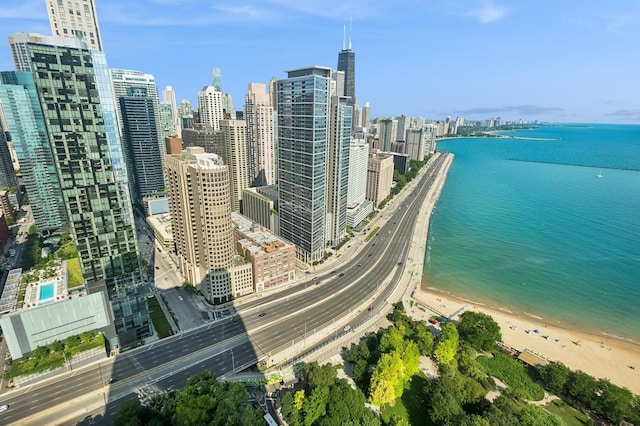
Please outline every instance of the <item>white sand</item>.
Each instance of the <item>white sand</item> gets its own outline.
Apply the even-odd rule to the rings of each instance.
[[[580,370],[594,377],[607,379],[618,386],[625,387],[635,394],[640,394],[640,346],[634,343],[545,324],[542,320],[526,317],[457,299],[453,296],[424,290],[415,292],[414,299],[448,316],[466,305],[465,310],[472,310],[490,315],[500,326],[504,344],[520,351],[527,349],[551,361],[561,362],[573,371]],[[413,306],[412,311],[426,318],[433,313],[425,313]],[[534,333],[533,329],[538,329],[540,333]],[[635,370],[628,367],[634,366]],[[542,336],[548,336],[547,340]]]

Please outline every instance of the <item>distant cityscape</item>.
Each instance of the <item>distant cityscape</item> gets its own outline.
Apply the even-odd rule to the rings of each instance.
[[[93,0],[68,5],[46,0],[52,34],[15,33],[8,36],[16,70],[0,72],[0,205],[0,247],[6,254],[0,313],[0,324],[12,359],[20,359],[44,345],[86,332],[102,332],[112,352],[141,343],[153,334],[147,300],[155,269],[141,257],[139,234],[149,228],[159,249],[169,253],[182,280],[175,286],[192,286],[212,304],[223,305],[247,295],[280,289],[314,265],[326,260],[360,228],[390,196],[395,174],[404,175],[435,152],[438,137],[457,135],[462,127],[494,129],[507,125],[538,124],[494,118],[470,122],[461,117],[434,120],[405,116],[373,118],[368,101],[361,107],[356,92],[356,60],[349,35],[338,55],[337,68],[317,66],[288,70],[286,78],[249,83],[242,108],[237,109],[224,89],[221,68],[213,67],[211,80],[197,95],[197,106],[178,98],[170,85],[159,91],[153,75],[144,71],[108,68]],[[16,247],[24,245],[22,256],[16,256]],[[144,219],[145,226],[136,226],[136,217]]]

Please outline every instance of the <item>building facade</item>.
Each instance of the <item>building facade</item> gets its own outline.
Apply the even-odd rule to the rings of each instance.
[[[129,87],[126,91],[126,95],[119,98],[120,109],[122,116],[123,130],[122,128],[123,145],[129,159],[132,163],[132,173],[131,177],[134,199],[138,201],[147,197],[157,197],[165,188],[162,159],[157,148],[159,138],[153,101],[148,95],[145,87]]]
[[[2,83],[0,86],[0,108],[5,119],[15,152],[19,162],[24,184],[28,193],[32,212],[36,226],[40,232],[49,232],[64,228],[68,225],[59,181],[47,135],[44,121],[31,72],[0,72]]]
[[[189,147],[179,155],[166,156],[166,168],[173,236],[175,243],[179,266],[183,276],[203,293],[207,299],[216,304],[228,302],[234,296],[232,270],[235,265],[235,251],[231,218],[231,189],[228,165],[224,165],[219,155],[205,152],[202,147]]]
[[[88,50],[77,45],[76,40],[63,38],[58,45],[28,43],[28,51],[32,60],[33,76],[58,177],[69,223],[78,252],[83,279],[89,294],[106,292],[112,310],[116,336],[107,335],[112,345],[129,346],[151,335],[145,283],[142,278],[139,252],[120,140],[116,131],[115,104],[109,85],[109,74],[106,60],[102,52]]]
[[[327,212],[325,199],[327,188],[327,154],[329,134],[331,69],[324,67],[313,67],[288,71],[288,78],[277,81],[278,164],[277,169],[278,176],[279,198],[280,235],[296,245],[298,258],[304,262],[309,263],[320,260],[325,256],[326,246],[325,220]]]
[[[353,109],[349,104],[349,98],[341,96],[331,96],[329,139],[327,149],[327,220],[326,226],[328,244],[335,247],[339,245],[346,237],[349,169],[349,160]]]
[[[263,227],[244,216],[237,213],[232,213],[232,219],[237,251],[248,258],[252,265],[253,279],[253,291],[259,293],[282,286],[295,280],[296,255],[294,246],[273,234]]]
[[[250,167],[250,186],[263,186],[276,184],[276,157],[274,123],[274,110],[271,98],[266,92],[266,85],[258,83],[250,83],[245,99],[244,115],[247,125],[247,151]]]
[[[229,166],[231,193],[232,211],[241,212],[243,190],[249,187],[249,161],[247,157],[247,125],[245,120],[236,120],[226,119],[220,121],[220,127],[224,140],[225,150],[222,156],[223,162]]]
[[[367,175],[367,193],[366,198],[373,202],[375,208],[377,206],[390,195],[393,179],[394,164],[392,155],[375,153],[369,156]]]
[[[94,0],[75,0],[75,2],[59,0],[46,0],[47,8],[52,34],[58,36],[76,38],[80,39],[86,43],[89,49],[103,51],[102,43]]]

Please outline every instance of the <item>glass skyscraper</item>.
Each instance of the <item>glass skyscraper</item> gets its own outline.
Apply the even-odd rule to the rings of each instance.
[[[139,255],[130,199],[127,187],[127,177],[115,120],[115,103],[110,89],[108,68],[103,53],[74,46],[62,38],[59,45],[28,43],[28,50],[31,60],[35,85],[39,99],[67,214],[79,255],[83,277],[89,293],[106,291],[112,307],[116,336],[108,336],[112,343],[126,347],[150,335],[151,331],[146,296],[146,285],[142,279]]]
[[[277,81],[278,127],[278,157],[279,211],[281,236],[295,244],[298,258],[308,263],[323,259],[327,240],[325,225],[327,210],[326,198],[327,184],[327,154],[329,137],[331,69],[324,67],[312,67],[288,71],[288,78]]]
[[[45,125],[37,96],[36,89],[31,72],[11,71],[0,73],[0,101],[11,137],[14,149],[20,165],[24,183],[29,197],[32,212],[36,226],[40,232],[48,232],[67,227],[67,219],[61,191],[51,150],[47,137]]]
[[[127,157],[132,161],[133,176],[129,176],[133,182],[134,195],[138,200],[147,197],[156,197],[165,187],[164,180],[163,163],[156,145],[160,137],[156,126],[156,114],[153,101],[147,94],[146,87],[131,87],[126,89],[126,95],[119,98],[123,124],[123,138],[124,148],[128,153]]]

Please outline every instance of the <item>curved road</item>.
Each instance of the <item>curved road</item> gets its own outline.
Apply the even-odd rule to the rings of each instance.
[[[404,201],[395,201],[396,209],[374,237],[343,265],[303,284],[242,304],[238,314],[127,352],[88,368],[68,372],[56,378],[3,395],[0,404],[9,404],[10,410],[0,414],[0,424],[18,424],[59,422],[65,415],[77,418],[78,406],[86,398],[86,415],[102,412],[107,401],[107,411],[101,421],[107,424],[124,400],[159,391],[183,386],[189,376],[205,368],[211,369],[217,377],[252,366],[261,359],[271,364],[272,358],[284,352],[291,357],[308,349],[305,344],[321,336],[329,339],[352,331],[372,315],[379,314],[402,277],[414,228],[421,206],[443,165],[447,155],[437,155],[426,165],[427,169]],[[344,332],[346,324],[351,328]]]

